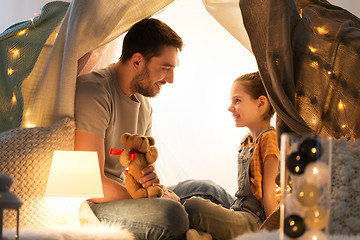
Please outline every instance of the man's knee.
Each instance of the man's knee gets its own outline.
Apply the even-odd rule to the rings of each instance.
[[[142,199],[124,200],[100,204],[92,204],[93,211],[101,220],[105,220],[111,222],[118,223],[135,235],[137,239],[152,239],[156,240],[163,239],[182,239],[185,235],[189,225],[188,216],[183,205],[173,200],[162,198],[153,198],[149,199]]]
[[[187,212],[185,211],[185,207],[179,203],[173,200],[163,199],[159,211],[158,219],[159,227],[164,227],[163,233],[165,237],[164,239],[182,239],[185,235],[189,227],[189,221]],[[159,239],[163,239],[159,235]]]

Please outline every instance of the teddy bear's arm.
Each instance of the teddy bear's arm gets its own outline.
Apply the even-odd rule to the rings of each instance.
[[[157,148],[154,146],[150,146],[149,150],[146,154],[146,156],[145,156],[148,163],[151,164],[155,162],[157,160],[158,154]]]
[[[125,148],[121,154],[120,157],[120,162],[124,167],[128,167],[129,166],[131,161],[129,153],[130,153],[131,149],[127,148]]]

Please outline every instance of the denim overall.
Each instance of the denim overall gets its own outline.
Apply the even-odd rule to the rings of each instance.
[[[255,147],[241,147],[239,151],[238,158],[238,190],[235,195],[237,198],[231,208],[237,211],[245,211],[253,213],[257,216],[263,221],[266,219],[265,211],[261,205],[261,202],[254,196],[251,188],[250,175],[250,163],[253,152]],[[258,140],[261,135],[266,132],[275,129],[271,127],[262,131],[257,138],[255,142],[257,143]],[[248,141],[249,136],[241,143]]]

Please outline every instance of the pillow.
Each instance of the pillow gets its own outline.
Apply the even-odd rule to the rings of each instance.
[[[18,197],[22,199],[23,203],[20,209],[20,227],[37,227],[52,224],[63,224],[65,220],[58,214],[51,212],[47,202],[44,197],[48,177],[54,150],[74,150],[75,121],[69,118],[64,118],[52,126],[48,127],[23,128],[13,129],[0,134],[0,172],[9,175],[14,181],[10,191],[14,192]],[[12,228],[16,227],[16,211],[12,210],[4,210],[4,228]]]
[[[357,235],[360,231],[360,140],[351,140],[347,141],[344,137],[338,140],[334,140],[333,144],[332,159],[332,186],[330,202],[330,215],[329,232],[333,234]]]

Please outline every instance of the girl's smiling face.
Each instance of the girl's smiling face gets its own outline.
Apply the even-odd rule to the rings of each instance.
[[[236,127],[248,127],[249,129],[253,128],[257,124],[263,119],[261,115],[262,114],[259,110],[260,106],[260,103],[258,99],[253,99],[247,92],[245,88],[243,83],[239,82],[234,82],[231,89],[230,96],[231,104],[228,109],[232,114],[234,118]]]

